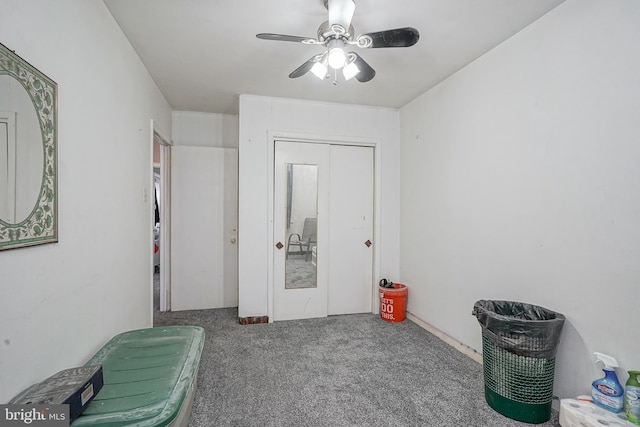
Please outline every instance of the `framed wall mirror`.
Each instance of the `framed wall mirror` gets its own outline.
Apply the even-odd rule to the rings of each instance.
[[[0,43],[0,250],[57,242],[58,238],[57,215],[57,87],[56,83],[5,46]]]

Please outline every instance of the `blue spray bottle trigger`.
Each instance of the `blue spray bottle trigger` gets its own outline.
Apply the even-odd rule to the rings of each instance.
[[[594,363],[602,362],[604,366],[604,369],[610,371],[615,371],[615,370],[618,366],[617,360],[613,357],[602,353],[596,352],[592,353],[596,356],[596,360]]]

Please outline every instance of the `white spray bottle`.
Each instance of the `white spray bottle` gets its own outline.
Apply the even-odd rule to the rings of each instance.
[[[597,380],[592,383],[592,397],[595,404],[603,408],[612,412],[618,412],[622,410],[624,403],[624,390],[617,377],[615,370],[618,364],[615,358],[598,352],[594,352],[596,359],[596,363],[601,361],[604,365],[604,369],[605,377]]]

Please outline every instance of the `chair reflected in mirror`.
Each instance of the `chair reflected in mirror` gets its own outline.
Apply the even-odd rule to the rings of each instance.
[[[312,250],[315,246],[317,242],[316,236],[317,234],[317,218],[305,218],[303,227],[302,236],[298,233],[293,233],[288,236],[287,245],[286,259],[288,259],[290,255],[305,255],[305,261],[309,261],[312,254]]]

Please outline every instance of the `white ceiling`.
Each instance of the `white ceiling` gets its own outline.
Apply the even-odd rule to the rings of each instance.
[[[315,37],[319,26],[328,18],[322,0],[103,0],[141,58],[173,110],[236,114],[238,109],[237,94],[248,94],[399,108],[539,18],[565,0],[356,0],[356,10],[352,23],[357,34],[403,27],[414,27],[421,33],[417,45],[408,48],[358,49],[358,53],[376,70],[376,77],[368,83],[360,83],[354,79],[334,86],[329,79],[321,81],[311,73],[292,80],[287,75],[312,56],[323,51],[323,47],[291,42],[260,40],[254,36],[261,32]]]

